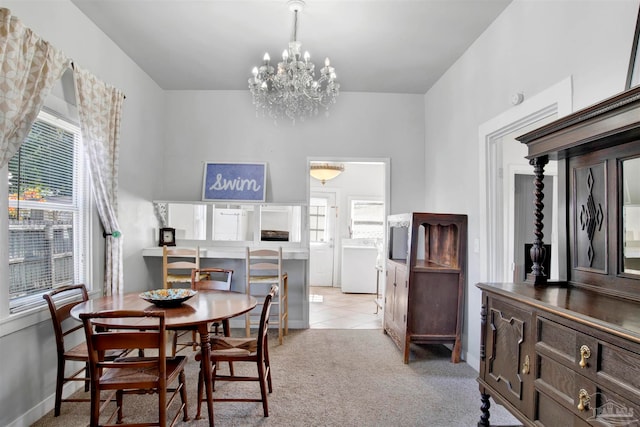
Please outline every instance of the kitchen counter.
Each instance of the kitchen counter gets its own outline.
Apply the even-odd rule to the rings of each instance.
[[[245,250],[246,246],[225,246],[206,247],[200,246],[200,258],[227,259],[245,259]],[[282,249],[282,256],[284,260],[309,260],[309,250],[306,248],[287,248],[283,246]],[[162,247],[152,247],[142,249],[142,255],[145,257],[162,257]],[[249,246],[253,249],[258,249],[264,246]],[[193,248],[195,246],[188,246]]]

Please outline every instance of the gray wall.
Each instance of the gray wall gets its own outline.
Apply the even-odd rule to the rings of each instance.
[[[268,161],[267,202],[306,201],[308,185],[308,157],[391,158],[391,201],[392,211],[418,210],[423,206],[424,110],[423,96],[419,95],[355,93],[341,93],[337,104],[333,106],[328,117],[321,115],[315,119],[293,125],[284,121],[276,126],[269,119],[257,118],[248,91],[167,91],[166,96],[166,119],[164,125],[166,144],[164,149],[165,169],[160,176],[164,186],[156,197],[171,200],[196,200],[200,198],[202,182],[202,163],[206,161]]]
[[[126,282],[137,287],[146,287],[148,273],[140,253],[141,248],[152,244],[152,238],[138,231],[155,219],[149,199],[157,190],[156,166],[163,163],[162,150],[156,150],[157,142],[162,140],[163,131],[157,123],[162,123],[164,96],[163,91],[73,5],[66,1],[3,1],[1,6],[8,8],[39,35],[61,49],[79,65],[91,71],[105,81],[123,90],[126,95],[121,126],[120,175],[120,195],[119,214],[124,241],[124,264]],[[47,310],[43,309],[0,320],[0,362],[3,366],[0,390],[0,426],[29,425],[53,407],[56,370],[55,342]],[[101,259],[103,244],[101,227],[96,222],[91,235],[94,252],[94,267],[91,282],[97,291],[101,290],[103,269]],[[0,264],[0,288],[7,290],[6,260]],[[7,216],[0,216],[0,228],[7,230]],[[0,233],[0,245],[7,247],[6,233]],[[6,212],[6,198],[0,198],[0,211]]]
[[[155,246],[155,220],[151,203],[153,199],[198,200],[201,183],[201,162],[208,160],[230,161],[257,160],[269,163],[268,201],[279,202],[305,200],[307,186],[306,157],[389,157],[391,161],[391,212],[422,211],[468,213],[470,242],[479,236],[479,223],[485,220],[478,204],[478,125],[511,108],[510,95],[518,91],[532,96],[568,76],[573,76],[575,108],[584,107],[623,89],[638,1],[515,1],[426,95],[343,93],[329,117],[291,126],[256,120],[248,94],[241,92],[164,92],[67,0],[28,1],[20,0],[2,2],[30,27],[75,59],[79,64],[126,92],[121,134],[119,215],[124,241],[126,290],[135,291],[154,287],[155,280],[141,254],[143,247]],[[27,425],[52,408],[55,372],[54,344],[47,315],[41,311],[13,319],[0,319],[0,361],[11,370],[3,369],[0,391],[0,425]],[[474,285],[479,279],[479,257],[470,244],[467,305],[464,350],[473,367],[477,366],[479,326],[479,294]],[[102,244],[99,225],[93,232],[95,253],[99,255]],[[98,261],[94,273],[94,284],[100,284],[101,268]],[[6,277],[0,265],[0,288],[6,289]],[[6,209],[5,201],[0,199],[0,212]],[[6,218],[0,218],[0,227],[6,228]]]
[[[155,229],[157,225],[151,202],[156,199],[199,200],[202,175],[201,162],[207,160],[228,161],[259,160],[269,164],[268,202],[304,201],[307,193],[307,156],[386,157],[391,158],[392,206],[401,211],[421,209],[423,205],[424,103],[421,95],[343,93],[329,117],[290,126],[257,119],[247,92],[164,92],[68,0],[47,0],[42,1],[4,1],[2,6],[8,8],[28,26],[105,81],[123,90],[127,97],[124,103],[121,136],[119,194],[120,200],[118,212],[124,241],[125,290],[136,291],[157,287],[157,280],[150,270],[157,264],[145,261],[141,255],[142,248],[156,245]],[[55,382],[55,345],[47,313],[42,309],[31,313],[0,320],[0,362],[12,370],[3,369],[0,393],[0,425],[28,425],[52,408]],[[94,253],[93,285],[96,291],[100,290],[102,279],[101,255],[103,246],[100,226],[96,224],[92,233]],[[0,266],[0,288],[7,289],[5,267]],[[6,211],[6,199],[1,199],[0,210]],[[0,227],[7,228],[6,217],[1,217]],[[0,235],[0,241],[6,248],[6,237]],[[291,308],[300,312],[302,301],[298,300],[298,307]]]
[[[469,214],[469,246],[468,287],[463,348],[466,360],[477,369],[479,350],[480,293],[474,284],[487,278],[480,277],[480,254],[474,250],[474,239],[480,239],[480,223],[486,221],[486,213],[480,210],[479,190],[481,179],[479,170],[480,160],[479,126],[506,111],[519,108],[510,103],[511,95],[521,91],[527,99],[568,77],[573,77],[573,109],[580,109],[622,91],[624,87],[638,9],[638,1],[577,1],[569,0],[543,1],[515,0],[432,88],[425,96],[425,194],[428,210],[440,212],[449,211]],[[481,248],[487,242],[479,242]]]

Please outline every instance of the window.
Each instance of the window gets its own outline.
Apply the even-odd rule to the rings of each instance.
[[[326,242],[327,215],[327,200],[320,198],[311,198],[309,209],[310,242]]]
[[[363,200],[351,200],[351,238],[359,238],[382,239],[384,235],[384,203],[379,201]]]
[[[43,111],[39,115],[24,143],[8,164],[9,266],[9,300],[11,312],[17,312],[42,303],[41,294],[52,288],[74,283],[85,283],[86,267],[88,206],[87,195],[87,186],[80,132],[78,127]]]

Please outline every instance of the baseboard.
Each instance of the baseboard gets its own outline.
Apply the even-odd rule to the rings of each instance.
[[[232,329],[241,328],[245,328],[245,320],[243,316],[240,316],[236,318],[230,319],[230,326]],[[288,325],[289,329],[308,329],[308,326],[305,326],[302,321],[289,321]],[[270,322],[269,328],[270,330],[275,328],[277,331],[277,323],[275,324]]]
[[[467,364],[472,367],[475,371],[479,372],[480,360],[472,354],[468,352],[462,352],[464,353],[464,357],[463,357]]]
[[[48,413],[54,409],[55,403],[55,393],[54,393],[38,404],[7,425],[6,427],[29,427]],[[84,387],[84,384],[79,382],[68,382],[63,388],[63,398],[66,398]],[[64,407],[65,402],[61,403]],[[66,403],[70,405],[74,403]]]

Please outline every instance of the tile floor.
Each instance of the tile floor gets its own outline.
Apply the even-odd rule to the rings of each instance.
[[[311,286],[310,291],[309,326],[313,329],[382,329],[382,320],[383,314],[381,309],[376,313],[375,294],[343,294],[340,288]]]

